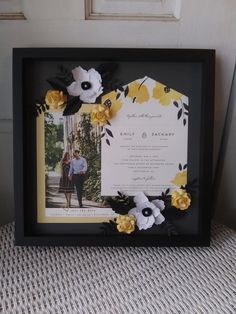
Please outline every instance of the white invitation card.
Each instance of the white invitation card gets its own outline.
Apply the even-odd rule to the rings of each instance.
[[[121,191],[129,195],[134,195],[138,192],[142,191],[148,195],[152,196],[157,195],[168,188],[173,189],[187,182],[187,161],[188,127],[188,97],[172,89],[166,92],[164,90],[166,87],[162,84],[148,77],[144,77],[133,82],[124,87],[126,93],[122,93],[117,101],[119,101],[119,109],[115,116],[107,127],[109,132],[102,137],[101,166],[101,195],[111,196],[117,195],[117,191]],[[107,137],[111,131],[111,136]]]

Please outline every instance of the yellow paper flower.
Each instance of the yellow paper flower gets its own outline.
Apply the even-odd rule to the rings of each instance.
[[[178,172],[175,177],[171,182],[171,183],[175,184],[175,185],[180,187],[186,185],[187,183],[187,170],[183,170],[185,171]]]
[[[97,124],[101,126],[105,125],[110,118],[110,112],[109,108],[104,105],[98,104],[100,105],[94,105],[92,110],[91,113],[91,121],[93,124]]]
[[[186,192],[187,191],[183,189],[179,189],[173,192],[172,191],[171,198],[171,205],[181,210],[187,210],[191,203],[191,199],[190,194]]]
[[[116,219],[117,226],[117,230],[120,232],[126,233],[128,234],[132,233],[135,229],[136,218],[132,215],[119,215]]]
[[[153,90],[153,97],[159,100],[159,101],[163,106],[167,106],[170,105],[171,101],[178,101],[183,95],[180,93],[172,89],[171,89],[164,85],[158,82],[156,82],[156,85]]]
[[[67,99],[66,95],[64,95],[62,91],[52,90],[48,90],[45,97],[45,101],[46,103],[49,107],[49,109],[62,109],[66,106],[65,105]]]
[[[129,89],[128,96],[129,97],[136,100],[134,101],[140,104],[141,104],[148,101],[150,97],[149,98],[149,93],[147,88],[145,84],[142,84],[136,81],[134,81],[128,85]]]
[[[118,93],[115,91],[113,91],[103,96],[102,97],[102,104],[109,107],[110,113],[110,117],[114,117],[117,112],[121,109],[122,105],[122,101],[118,99],[116,99]]]

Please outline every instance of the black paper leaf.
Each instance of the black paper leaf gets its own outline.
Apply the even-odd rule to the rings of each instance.
[[[106,142],[110,147],[110,142],[107,138],[106,141]]]
[[[105,133],[102,133],[101,136],[102,139],[105,135]]]
[[[187,121],[185,120],[187,119],[183,119],[183,125],[185,126]]]
[[[134,97],[132,101],[134,103],[136,99],[136,97]]]
[[[64,110],[63,115],[66,116],[76,114],[74,113],[78,112],[82,105],[82,102],[79,97],[70,97],[72,98],[68,98],[67,104],[65,109]]]
[[[124,83],[118,79],[112,78],[111,78],[108,83],[107,85],[107,89],[108,88],[111,90],[118,90],[123,91],[123,87]]]
[[[107,120],[107,124],[110,125],[112,124]]]
[[[119,98],[121,94],[118,92],[116,98],[116,100],[119,99]]]
[[[112,131],[106,128],[105,129],[107,133],[110,137],[113,137],[113,135]]]
[[[177,101],[174,101],[173,103],[178,109],[179,106]]]
[[[186,186],[185,187],[186,191],[190,193],[192,197],[192,195],[197,191],[195,191],[198,187],[198,181],[196,178],[193,180],[188,182]]]
[[[106,71],[102,74],[98,68],[98,72],[101,73],[102,78],[103,94],[101,95],[97,98],[98,102],[100,102],[101,96],[106,94],[114,90],[122,92],[124,83],[118,79],[117,79],[113,77],[115,69],[116,70],[118,66],[119,65],[115,64],[111,65],[111,68],[109,64],[106,64]]]
[[[51,78],[47,79],[47,82],[51,85],[53,89],[57,90],[62,91],[66,94],[68,94],[66,87],[66,85],[57,77],[53,78]]]
[[[122,92],[124,91],[123,84],[124,86],[123,82],[122,85],[120,85],[117,89]]]
[[[118,196],[115,197],[115,201],[117,201],[120,205],[121,203],[125,205],[129,205],[130,201],[130,197],[128,195],[124,194],[119,191],[117,191],[118,195]]]
[[[183,103],[183,105],[186,111],[189,111],[189,106],[185,103]]]
[[[102,78],[102,80],[106,80],[107,78],[112,76],[115,71],[117,70],[118,66],[118,64],[117,63],[107,62],[109,63],[104,63],[99,65],[96,69],[100,74]]]
[[[182,171],[182,166],[179,162],[179,170]]]
[[[188,116],[190,114],[188,112],[184,112],[184,114]]]
[[[178,120],[179,120],[182,115],[182,110],[183,112],[182,107],[178,112],[177,116]]]
[[[129,87],[127,86],[125,89],[124,94],[125,98],[128,94],[129,92]]]
[[[187,164],[185,164],[183,168],[184,169],[188,168],[187,167]]]
[[[58,76],[63,77],[64,79],[68,84],[68,85],[73,82],[74,78],[73,80],[73,76],[72,72],[65,67],[61,64],[58,65],[58,69],[59,71]]]
[[[45,100],[41,99],[42,103],[37,102],[35,105],[35,112],[34,112],[36,117],[43,113],[44,112],[49,109],[49,106],[46,104],[42,102]]]
[[[109,222],[103,222],[101,227],[100,228],[103,234],[107,236],[108,235],[110,235],[118,232],[117,230],[116,223],[114,221],[110,220]]]
[[[117,214],[124,215],[128,213],[131,208],[135,207],[135,204],[133,200],[133,197],[129,196],[118,191],[118,195],[115,197],[111,197],[107,198],[107,202],[110,206]]]

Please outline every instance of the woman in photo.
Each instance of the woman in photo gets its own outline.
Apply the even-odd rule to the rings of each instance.
[[[69,180],[68,175],[69,175],[70,165],[70,156],[68,152],[65,152],[63,157],[61,161],[61,171],[62,175],[60,179],[59,188],[59,193],[63,193],[65,194],[66,202],[66,206],[67,208],[71,207],[71,194],[74,193],[74,185],[73,180]]]

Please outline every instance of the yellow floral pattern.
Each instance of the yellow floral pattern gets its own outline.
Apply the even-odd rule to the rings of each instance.
[[[102,104],[108,107],[109,107],[110,115],[111,118],[115,116],[117,112],[121,109],[122,105],[122,101],[118,99],[117,98],[117,94],[119,94],[115,91],[113,91],[103,96],[101,100]]]
[[[141,104],[148,101],[149,99],[150,98],[148,89],[146,85],[138,82],[136,81],[133,82],[128,85],[129,90],[127,96],[131,98],[137,103]]]
[[[173,192],[172,191],[171,198],[171,205],[181,210],[185,210],[188,209],[191,203],[191,199],[190,194],[186,192],[187,191],[183,189],[179,189]]]
[[[92,110],[91,113],[91,120],[92,124],[97,124],[101,126],[102,126],[106,124],[110,118],[110,112],[109,108],[104,105],[98,104],[100,105],[94,105]]]
[[[177,173],[175,177],[171,182],[172,183],[179,187],[184,186],[187,184],[187,170],[183,170],[185,171],[181,171]]]
[[[158,82],[156,82],[156,86],[154,87],[152,96],[158,100],[159,100],[160,104],[164,106],[167,106],[171,104],[171,101],[178,101],[183,95],[180,93],[172,89],[171,89],[164,85]]]
[[[120,215],[116,218],[117,230],[120,232],[128,234],[132,233],[135,229],[136,220],[135,216],[131,215]]]
[[[55,109],[53,110],[62,109],[65,107],[65,104],[67,100],[66,94],[65,96],[62,91],[54,90],[48,90],[45,97],[45,101],[49,108],[50,109]]]

